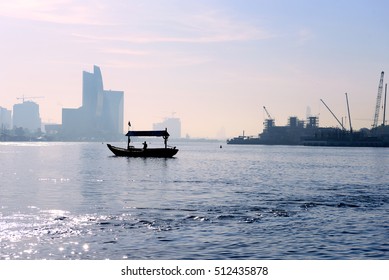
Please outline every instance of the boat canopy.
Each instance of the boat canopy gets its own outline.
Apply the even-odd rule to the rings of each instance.
[[[138,136],[142,137],[147,136],[164,137],[169,137],[169,132],[168,134],[167,130],[157,130],[153,131],[127,131],[129,132],[125,135],[129,137],[132,136]]]

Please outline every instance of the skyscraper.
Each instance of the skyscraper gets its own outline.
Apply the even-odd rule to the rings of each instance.
[[[11,129],[12,127],[12,114],[11,110],[7,110],[6,108],[0,107],[0,130],[7,129]]]
[[[104,130],[108,131],[112,131],[112,133],[116,133],[121,134],[123,133],[123,123],[124,115],[123,108],[124,106],[123,91],[104,90],[104,94],[103,103],[104,104],[102,114],[103,115],[102,122],[102,126]]]
[[[104,90],[102,77],[100,69],[98,66],[94,66],[93,73],[83,71],[82,102],[82,106],[77,109],[72,109],[64,108],[62,112],[62,128],[64,136],[67,136],[71,138],[78,137],[85,137],[89,138],[98,137],[114,137],[123,134],[123,112],[124,104],[123,100],[124,96],[124,91],[118,91]]]
[[[103,108],[104,100],[104,93],[102,77],[100,68],[98,66],[94,66],[94,72],[90,73],[83,70],[83,80],[82,101],[82,105],[85,112],[91,115],[97,116],[101,116]]]
[[[35,132],[40,131],[41,127],[41,121],[39,111],[39,106],[37,103],[30,101],[23,101],[23,103],[13,105],[13,126],[15,127],[27,129],[31,132]]]
[[[172,117],[170,118],[166,118],[163,122],[159,123],[154,123],[153,125],[153,129],[156,130],[164,130],[166,127],[171,137],[172,138],[181,138],[181,122],[179,118]]]

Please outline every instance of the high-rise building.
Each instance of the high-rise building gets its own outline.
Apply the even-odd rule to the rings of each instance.
[[[100,68],[95,65],[93,73],[84,71],[83,74],[82,99],[82,106],[77,109],[64,108],[62,111],[62,131],[64,136],[73,137],[84,137],[88,138],[99,137],[114,137],[123,134],[123,124],[124,92],[120,91],[104,90],[102,77]]]
[[[171,117],[173,118],[167,118],[162,122],[153,124],[153,129],[156,130],[165,130],[166,127],[169,133],[171,138],[181,138],[181,122],[179,118]]]
[[[41,121],[39,113],[39,106],[37,103],[30,101],[23,101],[23,103],[13,105],[13,126],[19,128],[27,129],[31,132],[35,132],[40,131],[41,127]]]
[[[103,105],[104,103],[102,114],[104,116],[102,119],[102,126],[104,130],[108,131],[112,131],[112,133],[116,133],[121,134],[123,133],[123,127],[124,111],[123,113],[124,104],[123,91],[104,90],[104,94]]]
[[[82,102],[82,106],[86,113],[97,117],[102,115],[103,106],[104,102],[104,93],[102,77],[100,68],[98,66],[94,66],[94,72],[90,73],[83,70],[83,79]]]
[[[11,110],[7,110],[6,108],[0,107],[0,130],[7,129],[11,129],[12,127],[12,114]]]

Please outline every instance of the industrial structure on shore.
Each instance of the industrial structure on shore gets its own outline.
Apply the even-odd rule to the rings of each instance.
[[[317,146],[339,146],[362,147],[389,147],[389,126],[386,125],[386,105],[387,85],[385,85],[385,92],[383,104],[382,103],[383,84],[384,78],[384,72],[381,72],[374,115],[373,125],[371,129],[362,129],[358,131],[354,131],[352,127],[352,120],[350,112],[347,93],[345,94],[348,111],[349,129],[346,129],[345,127],[322,99],[320,100],[326,107],[336,120],[340,126],[336,128],[332,127],[319,127],[319,118],[315,116],[309,116],[306,121],[300,120],[296,117],[289,117],[287,126],[276,126],[275,121],[264,106],[263,108],[266,113],[267,117],[264,122],[264,131],[256,137],[249,137],[244,135],[227,140],[227,144],[279,145],[294,145]],[[379,123],[380,108],[383,107],[383,114],[382,123]]]

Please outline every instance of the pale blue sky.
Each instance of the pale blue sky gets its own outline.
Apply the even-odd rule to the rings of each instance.
[[[380,73],[389,69],[389,1],[280,1],[167,1],[95,0],[91,1],[57,0],[30,1],[22,0],[6,1],[0,0],[1,63],[0,68],[0,106],[10,109],[20,96],[45,96],[35,101],[40,104],[42,121],[61,122],[61,107],[75,108],[81,106],[82,70],[92,71],[94,64],[101,67],[105,89],[121,90],[125,91],[125,123],[130,119],[135,129],[150,129],[152,124],[174,114],[182,120],[183,133],[196,137],[231,137],[245,131],[250,136],[262,131],[264,115],[262,107],[266,106],[278,125],[286,124],[288,116],[294,115],[304,119],[309,105],[312,114],[319,115],[322,126],[336,126],[336,122],[320,102],[321,97],[339,117],[346,116],[345,91],[349,94],[353,123],[356,128],[371,127]]]

